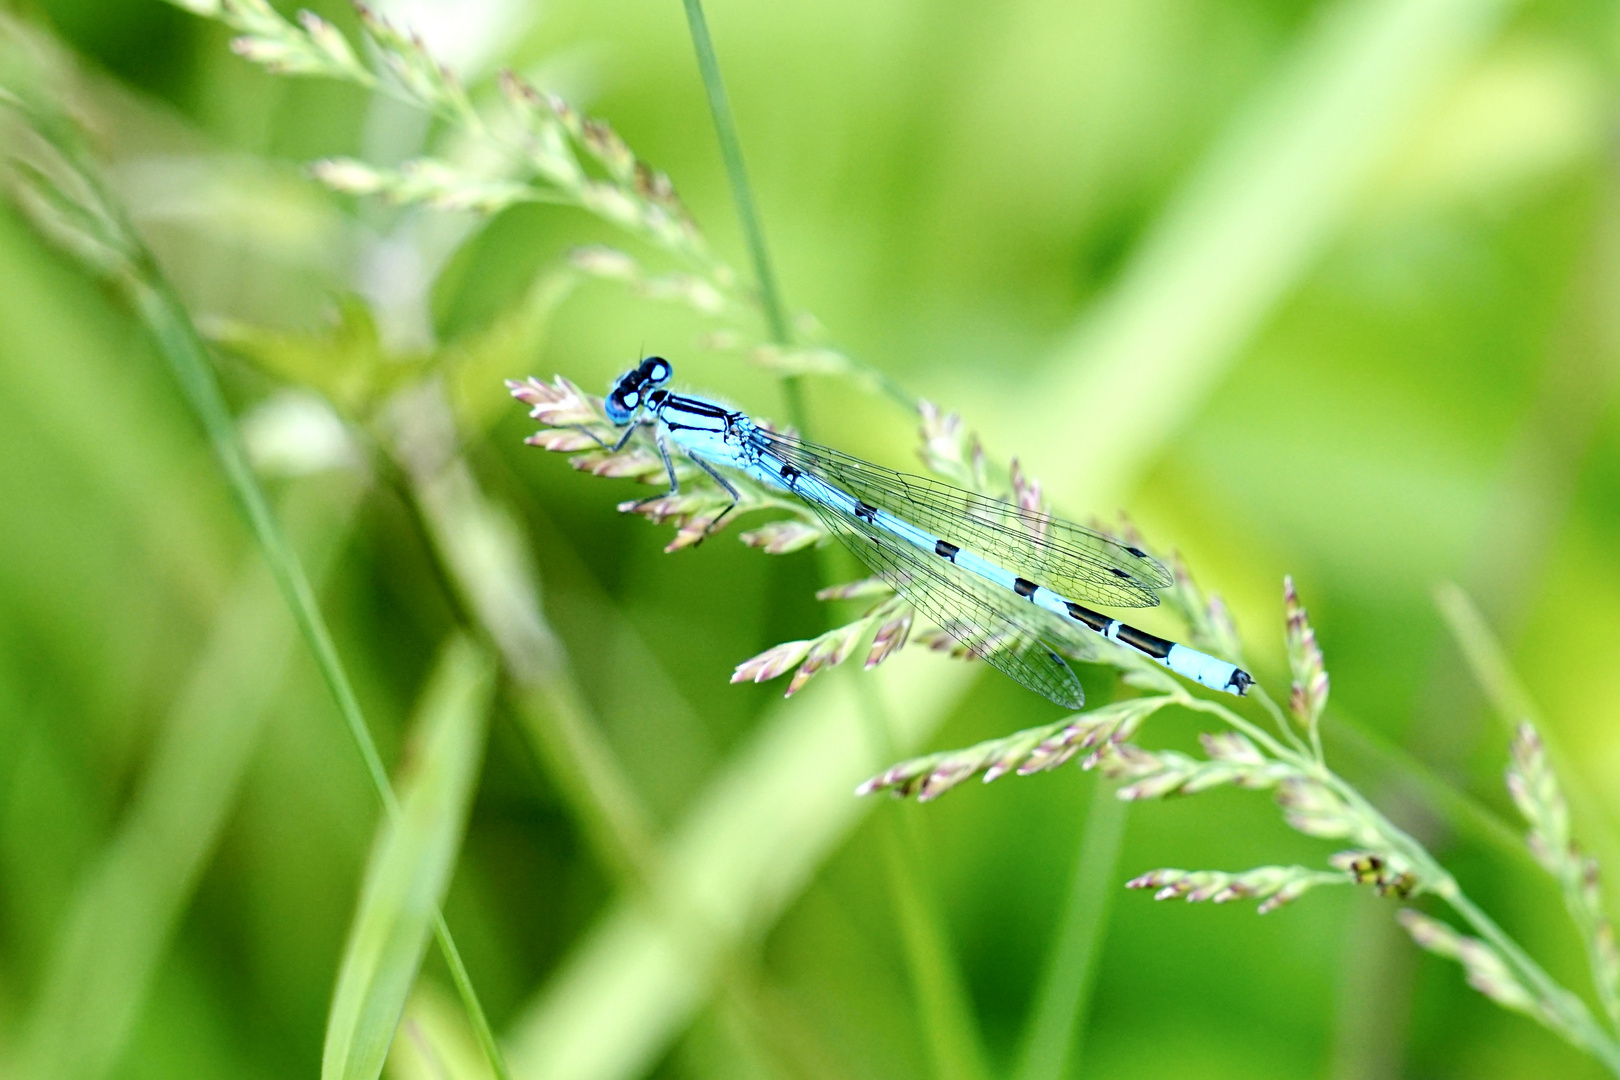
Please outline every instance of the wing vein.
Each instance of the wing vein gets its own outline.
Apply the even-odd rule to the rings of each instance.
[[[1003,565],[1007,569],[1073,599],[1117,607],[1144,607],[1158,604],[1157,590],[1173,585],[1173,578],[1161,563],[1106,534],[927,478],[890,470],[840,452],[776,433],[761,432],[767,452],[844,489],[855,497]]]

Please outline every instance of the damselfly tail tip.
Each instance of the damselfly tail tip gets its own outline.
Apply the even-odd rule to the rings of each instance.
[[[1242,669],[1236,669],[1230,677],[1227,684],[1226,689],[1238,696],[1245,696],[1248,689],[1255,681],[1251,675]]]

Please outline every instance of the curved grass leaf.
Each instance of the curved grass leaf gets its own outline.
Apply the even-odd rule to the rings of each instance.
[[[181,917],[219,838],[295,641],[295,631],[262,559],[253,553],[239,583],[215,621],[209,640],[164,721],[150,760],[117,830],[82,876],[46,965],[38,997],[18,1039],[17,1074],[41,1080],[96,1080],[112,1071],[121,1056]],[[312,580],[321,582],[349,526],[350,514],[361,493],[356,484],[333,491],[310,485],[292,489],[281,508],[309,558]]]
[[[493,679],[493,663],[484,651],[458,634],[445,646],[417,712],[411,755],[399,784],[399,811],[384,821],[368,865],[358,907],[348,938],[329,1016],[322,1065],[322,1080],[375,1080],[380,1072],[418,970],[459,849],[482,750]]]

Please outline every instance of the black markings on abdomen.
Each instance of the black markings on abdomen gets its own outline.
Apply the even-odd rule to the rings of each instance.
[[[1021,577],[1016,577],[1014,583],[1014,590],[1020,596],[1026,598],[1030,598],[1039,586],[1035,583]]]
[[[855,515],[856,517],[869,523],[873,523],[877,512],[876,508],[861,501],[857,501],[855,509]]]
[[[956,556],[960,549],[956,546],[944,540],[937,540],[935,547],[935,554],[950,561],[954,562]]]
[[[1115,636],[1118,640],[1155,659],[1163,659],[1168,656],[1173,643],[1128,625],[1120,624]]]
[[[1114,639],[1135,649],[1150,657],[1161,660],[1167,658],[1174,643],[1118,621],[1071,601],[1064,601],[1070,617],[1107,636],[1111,627],[1115,628],[1112,635]]]
[[[1099,632],[1103,632],[1113,620],[1108,617],[1074,602],[1066,600],[1066,607],[1071,617],[1080,622]]]
[[[779,475],[791,489],[801,474],[800,470],[792,465],[788,464],[783,464],[779,471]]]

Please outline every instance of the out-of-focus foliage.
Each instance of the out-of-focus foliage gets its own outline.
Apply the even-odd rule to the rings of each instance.
[[[815,591],[852,575],[840,553],[761,554],[726,535],[666,556],[667,534],[612,508],[649,489],[586,477],[521,444],[532,429],[500,380],[558,373],[594,391],[645,351],[672,356],[684,383],[781,420],[780,363],[716,328],[699,302],[667,303],[667,255],[578,209],[518,202],[489,219],[329,194],[304,169],[316,157],[403,168],[445,124],[351,85],[272,76],[233,53],[222,26],[150,0],[43,0],[30,8],[82,62],[73,87],[116,192],[221,355],[225,386],[320,593],[390,771],[446,636],[471,626],[502,658],[503,685],[445,913],[517,1076],[1049,1076],[1051,1040],[1026,1040],[1068,912],[1103,913],[1078,1065],[1092,1076],[1599,1076],[1598,1065],[1465,988],[1453,965],[1419,953],[1367,890],[1320,889],[1272,914],[1152,903],[1117,888],[1152,867],[1321,866],[1332,845],[1287,831],[1259,796],[1226,790],[1132,808],[1106,904],[1078,904],[1075,868],[1095,781],[1068,767],[911,807],[853,799],[854,783],[909,754],[979,743],[1056,720],[1040,698],[943,657],[908,648],[876,672],[829,671],[783,705],[779,687],[726,684],[741,660],[832,625]],[[843,373],[849,355],[962,416],[1070,516],[1129,514],[1223,595],[1261,682],[1321,711],[1320,657],[1285,639],[1276,582],[1293,573],[1334,680],[1319,729],[1335,762],[1565,983],[1584,992],[1582,940],[1568,929],[1558,885],[1518,851],[1501,773],[1515,722],[1535,706],[1579,835],[1614,874],[1620,757],[1620,481],[1620,181],[1614,161],[1620,15],[1587,0],[1100,1],[975,5],[720,2],[708,11],[783,292],[827,351],[794,353],[814,437],[890,465],[915,468],[916,418]],[[6,209],[0,238],[0,1076],[313,1075],[378,816],[369,783],[169,372],[123,303]],[[747,266],[680,3],[379,4],[460,72],[474,106],[497,98],[500,64],[600,117],[674,184],[718,259]],[[483,1066],[441,960],[430,954],[390,1058],[395,1076],[475,1076]],[[1480,600],[1524,686],[1480,695],[1431,598],[1451,578]],[[1143,735],[1157,752],[1193,752],[1197,717],[1166,707]],[[1560,850],[1558,874],[1578,907],[1580,856]],[[1107,703],[1115,675],[1082,667],[1090,701]],[[320,2],[317,13],[353,36],[350,9]],[[604,242],[634,257],[601,273]],[[444,390],[400,395],[436,369]]]

